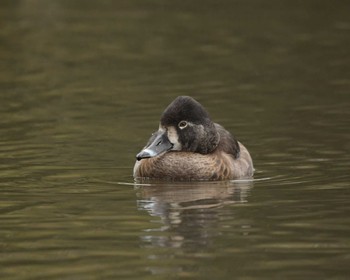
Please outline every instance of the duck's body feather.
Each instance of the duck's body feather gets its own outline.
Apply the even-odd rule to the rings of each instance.
[[[227,180],[241,178],[247,178],[253,176],[254,171],[252,159],[246,147],[235,139],[231,134],[220,125],[212,122],[204,108],[196,101],[190,97],[178,97],[174,102],[170,104],[163,114],[158,132],[154,133],[145,147],[137,156],[138,161],[136,161],[133,174],[135,178],[152,178],[174,180]]]
[[[254,171],[250,154],[244,146],[239,142],[240,151],[240,155],[238,159],[234,159],[232,155],[226,153],[219,149],[209,154],[202,154],[190,152],[168,152],[156,157],[151,158],[136,162],[134,169],[134,178],[160,178],[172,180],[229,180],[239,178],[244,178],[251,177]]]

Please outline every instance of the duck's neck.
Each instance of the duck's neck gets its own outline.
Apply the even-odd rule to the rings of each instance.
[[[208,154],[212,152],[217,148],[219,144],[221,139],[219,131],[217,131],[215,126],[213,123],[213,127],[207,130],[203,129],[205,130],[200,134],[202,136],[198,139],[197,143],[196,152],[203,154]]]

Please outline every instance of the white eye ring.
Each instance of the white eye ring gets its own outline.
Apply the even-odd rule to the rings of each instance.
[[[180,121],[178,125],[179,128],[182,129],[186,128],[188,126],[188,122],[183,120],[184,121]]]

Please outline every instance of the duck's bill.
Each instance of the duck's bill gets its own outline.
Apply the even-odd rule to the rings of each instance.
[[[157,156],[163,153],[172,149],[173,145],[168,139],[166,131],[157,131],[150,139],[147,145],[141,152],[136,155],[136,159],[139,160],[147,158],[149,158]]]

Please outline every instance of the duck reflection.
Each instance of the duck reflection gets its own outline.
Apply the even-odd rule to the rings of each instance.
[[[231,208],[222,206],[229,204],[246,202],[250,191],[253,185],[253,181],[233,182],[207,182],[185,183],[156,183],[137,187],[138,203],[138,209],[147,211],[151,216],[160,217],[160,221],[161,225],[158,227],[146,229],[147,234],[143,235],[142,239],[151,246],[170,247],[181,247],[186,243],[195,246],[199,246],[208,245],[211,241],[211,237],[220,234],[219,221],[232,213]]]

